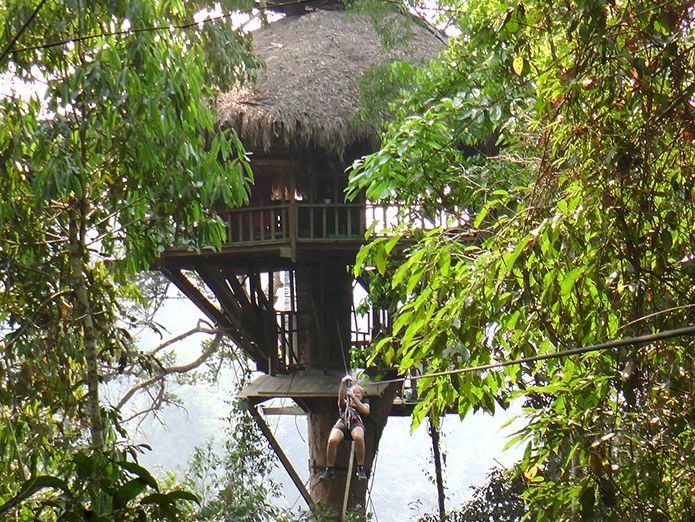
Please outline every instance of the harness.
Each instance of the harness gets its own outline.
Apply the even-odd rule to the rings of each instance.
[[[345,406],[342,408],[339,407],[339,420],[343,423],[346,433],[349,434],[355,425],[362,425],[364,421],[356,408],[352,406],[350,396],[346,394],[350,389],[346,390],[345,401]],[[363,399],[363,401],[367,401],[369,399]]]
[[[344,409],[340,412],[340,417],[344,425],[348,431],[351,431],[352,423],[352,418],[359,418],[359,417],[356,411],[353,407],[349,406],[349,398]]]

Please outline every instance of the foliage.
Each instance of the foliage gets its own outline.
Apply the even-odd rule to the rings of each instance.
[[[175,244],[199,250],[220,247],[225,231],[216,213],[222,208],[245,202],[250,174],[244,151],[234,134],[215,130],[213,112],[216,94],[235,80],[242,80],[253,65],[248,38],[234,31],[224,18],[195,25],[192,17],[208,3],[173,0],[85,1],[81,0],[34,2],[7,0],[0,7],[0,39],[6,43],[19,34],[16,44],[1,58],[0,73],[29,82],[32,94],[17,93],[0,99],[0,325],[4,333],[0,346],[0,402],[1,406],[0,499],[5,501],[17,494],[19,485],[37,476],[56,476],[68,484],[76,468],[65,465],[75,454],[110,453],[121,436],[117,415],[103,409],[98,393],[104,368],[117,371],[132,363],[135,353],[123,322],[128,322],[127,311],[117,303],[125,297],[138,300],[138,289],[131,284],[134,274],[153,265],[163,248]],[[248,2],[225,1],[215,3],[225,10],[251,8]],[[35,8],[37,15],[24,27]]]
[[[509,472],[496,467],[489,472],[485,484],[473,488],[473,498],[467,502],[459,509],[447,512],[445,520],[449,522],[519,522],[526,512],[526,507],[520,496],[525,488],[524,481],[518,476],[514,476]],[[420,522],[437,522],[440,518],[435,515],[426,515],[420,518]]]
[[[357,258],[361,265],[386,281],[391,303],[399,303],[391,332],[376,344],[372,360],[382,365],[429,372],[486,364],[693,324],[695,198],[695,75],[692,2],[575,0],[564,2],[474,0],[440,3],[448,18],[454,17],[460,35],[451,39],[446,56],[418,74],[419,88],[392,108],[397,117],[388,127],[379,152],[356,163],[351,175],[352,193],[364,190],[369,199],[401,209],[403,225],[390,241],[382,238],[367,246]],[[527,444],[521,469],[528,479],[529,518],[544,520],[596,519],[677,520],[692,518],[695,462],[692,452],[695,404],[693,340],[680,338],[650,344],[498,369],[419,379],[420,404],[414,414],[414,423],[454,406],[463,417],[472,409],[494,410],[518,395],[525,395],[527,423],[512,442]],[[420,218],[430,219],[444,211],[452,223],[467,219],[467,227],[421,231],[413,225]]]
[[[17,494],[0,507],[0,514],[6,514],[16,506],[22,504],[17,516],[33,520],[59,520],[63,521],[94,520],[114,521],[179,520],[181,513],[177,504],[180,500],[198,502],[197,496],[182,490],[161,491],[158,483],[148,471],[122,454],[112,457],[103,453],[95,452],[91,454],[77,453],[62,464],[61,476],[73,477],[70,481],[57,476],[49,475],[33,476],[20,486]]]
[[[224,451],[218,451],[210,442],[202,448],[196,448],[189,466],[188,477],[195,491],[199,492],[203,500],[200,510],[195,515],[195,520],[258,521],[273,520],[283,512],[272,502],[280,495],[278,487],[270,477],[270,473],[276,466],[276,461],[270,448],[251,417],[238,403],[234,401],[225,427],[226,439]]]

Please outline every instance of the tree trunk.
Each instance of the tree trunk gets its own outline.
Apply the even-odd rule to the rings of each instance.
[[[326,447],[329,434],[338,417],[337,400],[337,391],[339,383],[336,383],[336,397],[328,399],[315,399],[306,403],[310,410],[308,421],[308,433],[310,480],[310,492],[316,502],[338,514],[342,508],[344,497],[350,446],[349,441],[343,441],[338,448],[335,465],[335,478],[331,480],[320,480],[318,475],[326,466]],[[374,471],[374,462],[379,442],[385,426],[399,385],[396,383],[389,386],[380,397],[370,397],[370,415],[364,419],[366,427],[365,438],[366,445],[365,466],[371,481],[371,475]],[[366,510],[368,481],[361,481],[353,476],[348,499],[348,510]],[[357,468],[354,462],[353,473]]]
[[[71,278],[81,324],[85,354],[86,379],[87,387],[87,406],[92,445],[95,450],[102,450],[104,445],[103,430],[99,400],[99,377],[97,339],[92,310],[89,298],[84,270],[85,270],[84,260],[86,249],[81,217],[78,208],[79,202],[74,202],[70,212],[69,230]]]
[[[322,262],[309,265],[297,266],[296,277],[299,343],[300,347],[300,363],[305,367],[325,370],[336,369],[344,370],[350,365],[347,356],[350,343],[350,319],[352,300],[352,280],[346,265]]]
[[[444,522],[446,517],[445,508],[445,495],[443,474],[441,453],[440,446],[440,432],[439,425],[430,416],[429,421],[429,432],[432,442],[432,448],[434,460],[438,500],[439,518],[440,522]]]

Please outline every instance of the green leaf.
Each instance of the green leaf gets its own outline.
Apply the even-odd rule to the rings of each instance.
[[[376,254],[375,264],[378,272],[383,275],[385,272],[387,259],[388,255],[382,244],[377,247]]]
[[[520,239],[516,245],[513,251],[503,254],[501,260],[497,278],[497,282],[495,288],[497,290],[511,270],[512,270],[519,256],[532,239],[532,235],[527,235]]]
[[[68,485],[63,479],[54,476],[44,475],[32,478],[24,482],[20,489],[19,493],[12,498],[8,500],[0,506],[0,515],[4,514],[18,504],[24,501],[43,489],[50,488],[62,490],[69,495],[70,491]]]
[[[184,500],[200,504],[200,499],[198,496],[191,492],[183,490],[174,490],[166,494],[169,498],[173,501],[178,500]]]
[[[583,266],[575,268],[565,275],[562,281],[560,295],[562,298],[566,298],[570,293],[577,279],[582,275],[585,270]]]
[[[144,504],[156,504],[162,506],[170,504],[172,500],[166,494],[160,493],[154,493],[146,496],[142,498],[141,503]]]
[[[134,499],[148,487],[145,481],[140,478],[136,478],[129,481],[119,487],[114,494],[114,509],[120,509],[126,506],[128,502]]]
[[[159,487],[155,479],[147,469],[135,463],[126,461],[117,461],[116,464],[126,470],[136,475],[140,479],[147,485],[152,488],[158,491]]]
[[[51,476],[43,475],[45,476],[40,476],[27,480],[23,485],[21,489],[22,492],[27,492],[28,495],[32,495],[37,491],[44,488],[48,488],[59,489],[69,493],[69,488],[66,482],[62,479],[55,476]]]

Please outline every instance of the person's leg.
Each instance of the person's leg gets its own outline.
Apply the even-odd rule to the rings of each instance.
[[[351,431],[351,435],[352,439],[355,443],[355,448],[356,458],[358,466],[363,466],[365,459],[365,451],[364,428],[357,426]]]
[[[344,437],[343,431],[339,427],[335,427],[331,430],[327,444],[326,459],[326,466],[332,468],[335,462],[337,449],[338,446]]]
[[[339,421],[332,429],[329,435],[326,452],[326,467],[320,474],[320,478],[330,479],[334,478],[334,467],[337,449],[338,446],[345,436],[342,429],[342,422]]]
[[[358,479],[363,480],[368,479],[364,469],[365,451],[364,428],[357,426],[351,432],[351,437],[355,443],[355,449],[357,464],[356,474]]]

